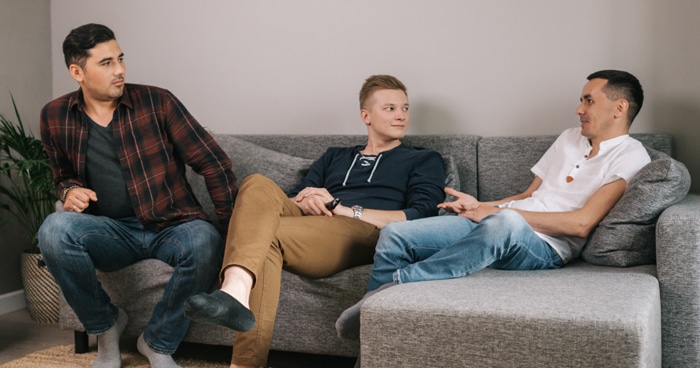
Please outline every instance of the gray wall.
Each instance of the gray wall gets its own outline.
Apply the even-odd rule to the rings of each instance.
[[[102,22],[114,29],[126,57],[129,81],[164,86],[174,92],[204,125],[219,133],[341,134],[366,132],[358,117],[357,93],[364,78],[374,73],[393,73],[408,85],[412,115],[410,133],[467,133],[490,136],[499,135],[557,134],[567,127],[579,124],[574,112],[587,74],[603,68],[627,69],[639,77],[647,92],[647,101],[631,132],[668,132],[679,138],[678,157],[688,165],[695,180],[693,191],[700,192],[700,146],[692,142],[700,133],[700,78],[697,67],[700,51],[695,35],[700,34],[700,3],[696,0],[592,0],[585,2],[553,0],[502,0],[486,1],[452,0],[356,0],[352,1],[296,0],[241,1],[123,0],[117,8],[107,0],[64,0],[52,2],[53,92],[56,97],[75,88],[61,60],[60,43],[70,29],[87,22]]]
[[[365,77],[378,73],[395,74],[409,87],[412,117],[410,134],[468,133],[488,136],[504,135],[556,134],[579,123],[574,113],[587,73],[604,68],[626,69],[639,77],[648,93],[645,105],[631,131],[671,133],[678,139],[678,156],[689,168],[694,179],[693,192],[700,192],[700,145],[694,143],[700,132],[700,45],[695,39],[700,32],[700,3],[696,0],[591,0],[585,3],[559,0],[504,0],[484,1],[462,0],[356,0],[352,1],[298,0],[243,1],[123,0],[117,4],[104,0],[50,0],[50,23],[45,1],[3,0],[0,44],[13,55],[2,54],[2,77],[0,85],[0,107],[6,107],[5,86],[15,78],[23,81],[12,88],[27,117],[36,116],[42,103],[78,87],[68,75],[62,59],[61,42],[70,29],[88,22],[107,23],[115,32],[126,55],[129,82],[158,85],[172,90],[204,125],[218,133],[363,134],[365,130],[358,117],[357,92]],[[37,41],[31,35],[42,29],[42,35]],[[4,58],[12,57],[11,71]],[[45,48],[52,47],[50,59]],[[26,96],[17,94],[26,87]],[[51,24],[50,36],[44,28]]]
[[[10,95],[14,96],[23,122],[29,126],[35,135],[39,136],[38,119],[39,110],[52,96],[50,13],[50,0],[0,0],[0,113],[15,121]],[[22,288],[19,267],[20,251],[28,245],[29,239],[18,232],[13,224],[9,224],[0,230],[0,295]]]
[[[697,38],[700,34],[700,0],[673,0],[671,1],[652,1],[652,17],[649,21],[651,32],[651,77],[655,82],[655,89],[649,92],[649,103],[655,107],[649,117],[652,124],[649,131],[668,133],[674,135],[678,146],[677,157],[688,167],[693,181],[691,191],[695,193],[700,193],[700,131],[700,43]]]

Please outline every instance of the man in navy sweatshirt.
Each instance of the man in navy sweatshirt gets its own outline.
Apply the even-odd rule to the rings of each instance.
[[[400,141],[405,135],[409,120],[409,105],[405,86],[400,80],[386,74],[368,77],[360,92],[360,116],[367,128],[367,143],[361,146],[329,148],[311,167],[307,176],[287,195],[271,180],[255,173],[246,178],[241,185],[230,223],[221,275],[222,288],[209,294],[203,293],[191,297],[185,304],[186,316],[196,321],[223,325],[237,331],[231,367],[265,366],[269,350],[279,297],[281,268],[304,277],[323,278],[348,268],[371,263],[380,229],[391,222],[411,220],[437,215],[437,205],[443,201],[445,176],[442,157],[437,151],[405,146]],[[342,202],[332,209],[325,205],[339,197]]]

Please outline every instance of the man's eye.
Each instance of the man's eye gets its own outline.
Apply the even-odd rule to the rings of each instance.
[[[408,112],[409,108],[407,107],[403,107],[403,111],[406,112]]]
[[[393,111],[394,109],[394,107],[386,107],[385,110],[389,111]]]

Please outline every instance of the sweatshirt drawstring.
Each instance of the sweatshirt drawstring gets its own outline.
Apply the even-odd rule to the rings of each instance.
[[[360,154],[358,153],[354,157],[352,162],[346,173],[344,180],[342,184],[344,186],[346,186],[347,181],[352,170]],[[371,183],[371,180],[378,166],[380,160],[382,156],[381,152],[375,162],[369,177],[367,180],[368,183]]]
[[[378,156],[374,166],[368,179],[367,182],[370,183],[372,178],[375,171],[378,166],[380,160],[382,156],[381,152]]]
[[[343,182],[342,185],[345,186],[348,179],[350,173],[359,155],[359,154],[360,153],[356,154],[347,172]]]

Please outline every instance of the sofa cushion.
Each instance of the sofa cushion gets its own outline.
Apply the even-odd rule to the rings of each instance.
[[[656,220],[664,209],[678,202],[686,196],[690,187],[690,176],[685,166],[664,153],[648,149],[652,161],[639,171],[629,184],[623,196],[596,228],[582,251],[581,256],[585,261],[599,265],[625,267],[655,263],[655,228]]]
[[[404,368],[447,367],[661,367],[661,312],[659,283],[655,276],[655,266],[616,268],[596,266],[578,260],[558,270],[517,271],[486,269],[466,277],[447,280],[407,283],[390,287],[370,297],[361,308],[361,367],[400,367]]]
[[[445,181],[445,187],[460,191],[461,185],[457,165],[452,155],[446,155],[442,157],[444,161]],[[446,201],[454,200],[454,197],[448,195]]]
[[[301,180],[305,176],[314,160],[293,156],[266,148],[239,138],[228,136],[219,136],[218,142],[229,155],[233,164],[233,170],[238,180],[239,185],[244,178],[253,173],[259,173],[264,175],[273,180],[283,191],[287,192],[294,188]]]

